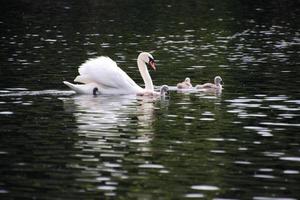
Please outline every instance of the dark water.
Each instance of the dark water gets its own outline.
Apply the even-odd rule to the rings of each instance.
[[[300,199],[300,127],[299,56],[300,35],[299,22],[300,6],[298,1],[277,0],[273,1],[219,1],[215,0],[205,1],[157,1],[120,0],[102,1],[45,1],[16,0],[0,3],[0,29],[0,199],[197,199],[253,199],[257,200],[282,199]],[[158,70],[150,73],[156,86],[164,84],[173,85],[189,76],[193,84],[211,81],[215,75],[220,75],[226,84],[221,96],[199,93],[183,93],[172,91],[167,99],[139,98],[132,96],[94,96],[75,95],[62,84],[63,80],[71,81],[77,75],[77,67],[87,59],[101,55],[111,56],[138,84],[143,84],[136,67],[136,57],[140,51],[152,51],[157,63]]]

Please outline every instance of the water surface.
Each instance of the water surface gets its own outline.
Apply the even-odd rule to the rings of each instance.
[[[295,1],[277,1],[271,2],[249,1],[158,1],[114,0],[107,2],[89,0],[85,2],[10,1],[0,5],[0,76],[0,195],[1,199],[163,199],[300,199],[299,187],[300,179],[300,160],[299,117],[300,113],[299,76],[299,47],[300,43],[299,20],[299,4]],[[150,72],[155,86],[166,84],[172,86],[190,76],[194,84],[212,81],[215,75],[220,75],[225,83],[222,95],[171,91],[167,98],[142,98],[134,96],[96,96],[76,95],[61,83],[65,80],[72,81],[77,74],[77,67],[88,58],[104,55],[111,57],[139,84],[143,83],[136,66],[136,57],[140,51],[151,51],[156,60],[158,70]]]

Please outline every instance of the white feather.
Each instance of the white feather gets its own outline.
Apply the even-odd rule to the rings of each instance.
[[[113,94],[118,93],[122,94],[135,93],[139,92],[143,89],[137,85],[122,69],[120,69],[114,61],[108,57],[101,56],[93,59],[88,60],[79,67],[78,71],[80,75],[76,77],[74,81],[87,84],[91,83],[95,83],[100,86],[99,92],[105,94]]]
[[[145,63],[150,63],[149,57],[153,59],[152,55],[146,52],[143,52],[139,54],[137,61],[138,67],[145,84],[145,90],[139,86],[120,68],[117,65],[113,60],[108,57],[103,57],[103,56],[88,60],[84,63],[78,68],[79,75],[73,81],[84,84],[72,84],[68,82],[63,83],[78,93],[90,94],[96,86],[97,87],[99,94],[134,94],[155,93],[153,88],[153,84]]]
[[[99,84],[98,86],[96,83],[80,84],[73,84],[67,81],[63,81],[63,83],[69,87],[77,93],[82,94],[93,94],[94,87],[95,88],[99,88]]]

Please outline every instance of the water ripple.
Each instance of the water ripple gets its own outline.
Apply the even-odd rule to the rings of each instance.
[[[191,189],[197,190],[210,191],[215,191],[220,189],[221,188],[211,185],[194,185],[190,187],[192,188]]]
[[[142,164],[138,166],[139,168],[152,169],[163,169],[164,167],[164,166],[157,164]]]
[[[280,160],[290,161],[295,162],[300,162],[300,157],[280,157]]]

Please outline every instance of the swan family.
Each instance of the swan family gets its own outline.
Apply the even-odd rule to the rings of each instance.
[[[156,66],[155,61],[153,57],[149,52],[143,52],[138,55],[137,62],[137,66],[139,70],[141,76],[144,82],[144,88],[141,87],[122,70],[111,58],[103,56],[87,60],[86,62],[79,66],[78,70],[79,74],[74,80],[76,83],[71,83],[67,81],[62,82],[74,91],[79,94],[91,94],[95,95],[102,94],[112,95],[133,94],[140,96],[164,96],[168,92],[169,88],[166,84],[160,87],[159,91],[155,91],[153,83],[150,75],[147,66],[151,67],[154,70],[156,70]],[[218,91],[222,90],[222,80],[220,76],[216,76],[213,83],[198,84],[194,87],[192,86],[190,77],[186,77],[184,81],[180,83],[176,86],[178,90],[191,89],[199,90],[203,92],[210,91]]]

